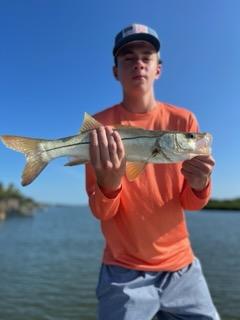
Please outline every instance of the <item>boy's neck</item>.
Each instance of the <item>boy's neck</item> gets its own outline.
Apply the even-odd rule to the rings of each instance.
[[[149,94],[138,96],[132,96],[125,94],[124,95],[122,103],[123,107],[129,111],[129,112],[136,113],[143,113],[147,112],[151,110],[155,107],[156,103],[156,101],[154,96],[151,92],[151,94]]]

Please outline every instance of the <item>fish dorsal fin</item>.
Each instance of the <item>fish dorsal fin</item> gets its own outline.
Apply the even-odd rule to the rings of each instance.
[[[83,123],[80,129],[80,133],[84,133],[83,132],[92,130],[100,127],[101,125],[102,127],[102,124],[96,120],[91,116],[87,113],[85,111],[84,116],[84,118]]]
[[[126,167],[126,175],[128,180],[131,181],[135,180],[138,176],[144,169],[146,165],[146,163],[144,162],[127,162]]]
[[[140,127],[133,126],[127,125],[117,124],[112,126],[117,129],[137,129],[144,130],[144,129]]]

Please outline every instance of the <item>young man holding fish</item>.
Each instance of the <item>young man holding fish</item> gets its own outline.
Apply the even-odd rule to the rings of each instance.
[[[63,156],[73,156],[68,165],[86,163],[86,184],[90,206],[94,215],[100,220],[103,233],[106,241],[97,291],[99,303],[98,320],[150,320],[155,314],[160,319],[210,319],[215,320],[220,319],[213,304],[198,260],[192,250],[185,221],[184,210],[199,210],[208,202],[211,186],[210,176],[215,162],[210,154],[211,135],[206,133],[198,133],[198,125],[194,115],[188,110],[157,101],[154,94],[154,83],[161,74],[160,42],[155,31],[146,26],[134,24],[124,29],[116,36],[113,54],[115,59],[114,76],[121,83],[123,94],[122,102],[97,114],[93,118],[87,114],[79,135],[54,140],[36,139],[6,135],[0,137],[4,144],[8,147],[25,154],[27,162],[22,175],[22,185],[28,185],[38,176],[51,160]]]
[[[113,52],[115,63],[113,70],[114,76],[121,85],[123,94],[122,102],[95,115],[95,119],[103,124],[92,131],[90,135],[90,152],[91,164],[86,165],[86,186],[89,197],[89,204],[94,215],[100,220],[105,242],[104,255],[97,288],[98,305],[98,320],[151,320],[155,315],[160,319],[215,319],[219,319],[202,272],[199,260],[194,256],[189,239],[183,210],[199,210],[208,202],[211,186],[210,176],[214,165],[214,160],[210,155],[202,151],[206,146],[197,143],[194,133],[198,131],[198,124],[193,114],[187,110],[157,101],[154,94],[154,82],[159,78],[161,71],[160,50],[160,41],[155,31],[144,25],[134,24],[122,30],[116,37]],[[149,149],[149,136],[137,131],[131,137],[122,135],[121,127],[113,128],[115,124],[132,128],[136,127],[150,130],[187,132],[183,135],[172,139],[164,134],[157,138],[153,146]],[[180,150],[185,137],[189,145],[195,143],[195,148],[199,148],[194,157],[186,155],[185,160],[172,157]],[[130,151],[137,153],[138,148],[146,150],[147,155],[137,162],[127,163],[126,158]],[[158,156],[166,163],[153,164]],[[127,146],[127,141],[131,141],[131,147]]]

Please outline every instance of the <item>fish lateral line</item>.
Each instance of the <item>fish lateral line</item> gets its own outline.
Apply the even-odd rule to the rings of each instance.
[[[66,145],[59,146],[43,150],[46,151],[51,151],[63,148],[73,147],[74,146],[81,145],[85,145],[90,144],[90,141],[83,141],[79,142]],[[128,140],[132,140],[136,139],[135,140],[147,138],[145,139],[155,139],[159,137],[141,136],[136,136],[134,137],[125,137],[121,138],[122,140],[123,141]],[[158,136],[160,137],[162,136]]]

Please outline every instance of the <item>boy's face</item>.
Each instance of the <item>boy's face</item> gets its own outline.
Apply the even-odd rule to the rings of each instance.
[[[123,87],[124,92],[132,94],[135,93],[142,94],[152,90],[154,81],[159,78],[160,74],[160,69],[159,58],[154,47],[150,43],[143,41],[136,41],[128,44],[121,48],[117,56],[117,64],[113,69],[116,79],[120,81]]]

